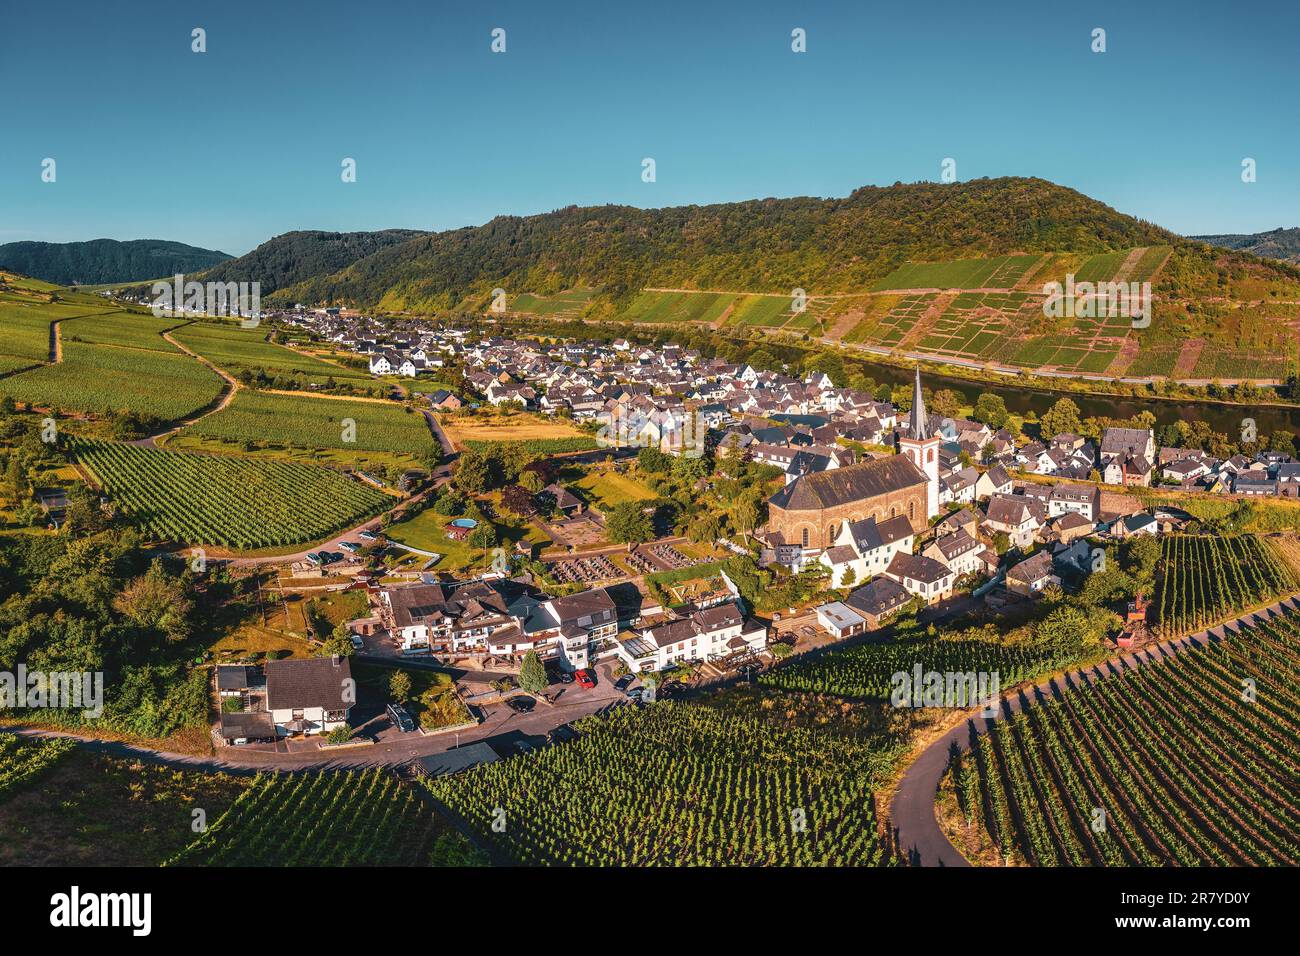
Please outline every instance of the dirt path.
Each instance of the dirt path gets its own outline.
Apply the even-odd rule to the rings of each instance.
[[[50,362],[56,364],[62,362],[62,351],[60,327],[61,320],[56,320],[51,322],[50,329]]]
[[[1229,631],[1235,632],[1282,613],[1300,611],[1300,599],[1291,595],[1271,605],[1198,633],[1170,639],[1082,668],[1078,668],[1003,697],[997,718],[986,718],[977,710],[929,745],[912,763],[902,777],[890,803],[890,822],[897,836],[898,846],[912,865],[958,867],[971,865],[946,837],[936,820],[935,801],[940,783],[950,761],[950,749],[954,744],[963,751],[969,748],[971,734],[984,734],[1000,720],[1016,714],[1040,701],[1062,695],[1072,686],[1104,679],[1110,674],[1160,661],[1179,653],[1219,640]]]
[[[169,331],[161,333],[162,338],[187,355],[195,359],[222,378],[225,384],[222,393],[215,402],[191,416],[158,433],[129,443],[135,446],[157,448],[157,440],[178,433],[180,429],[227,408],[242,386],[234,377],[205,358],[186,347],[172,337]]]

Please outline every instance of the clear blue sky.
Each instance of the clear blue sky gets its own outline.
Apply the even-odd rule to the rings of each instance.
[[[1300,5],[1178,2],[988,3],[545,2],[451,4],[430,0],[223,0],[219,2],[43,0],[6,6],[0,38],[0,241],[164,237],[238,254],[287,229],[448,228],[578,203],[658,206],[794,195],[843,196],[859,185],[937,179],[943,157],[956,158],[958,178],[1036,174],[1179,232],[1246,232],[1300,223]],[[1258,182],[1240,182],[1242,157],[1258,160]],[[807,29],[808,53],[790,52],[793,27]],[[340,182],[342,158],[358,160],[358,182]],[[488,49],[494,26],[508,31],[505,55]],[[208,52],[191,53],[190,31],[206,28]],[[57,183],[39,181],[44,157],[57,159]],[[1107,30],[1107,53],[1090,52],[1090,31]],[[641,159],[657,161],[657,183],[641,182]]]

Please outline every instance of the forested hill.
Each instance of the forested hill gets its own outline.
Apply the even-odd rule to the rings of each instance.
[[[247,254],[219,265],[202,277],[206,280],[223,281],[259,281],[262,296],[312,277],[331,274],[383,249],[428,234],[415,230],[391,229],[372,232],[354,232],[296,231],[283,234],[263,243]]]
[[[767,199],[715,205],[644,209],[623,206],[571,207],[529,217],[499,217],[483,225],[428,235],[382,249],[331,275],[320,275],[284,289],[274,301],[345,304],[396,311],[442,309],[485,297],[494,286],[545,293],[574,286],[594,286],[615,297],[646,286],[786,291],[799,286],[812,293],[854,290],[887,273],[899,263],[1013,252],[1093,251],[1183,242],[1179,237],[1064,187],[1037,178],[999,178],[952,184],[922,183],[860,188],[846,198]],[[233,272],[237,263],[228,263],[221,272]]]
[[[1280,228],[1266,232],[1251,234],[1209,235],[1195,236],[1191,238],[1224,248],[1247,252],[1263,258],[1277,259],[1300,266],[1300,227],[1296,228]]]
[[[63,285],[90,285],[118,282],[138,282],[180,273],[200,272],[232,258],[224,252],[203,249],[172,241],[149,239],[125,241],[98,239],[89,241],[62,243],[23,241],[0,245],[0,266],[31,277]]]

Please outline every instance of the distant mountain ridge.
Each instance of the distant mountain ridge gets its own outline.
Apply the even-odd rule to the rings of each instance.
[[[785,293],[798,286],[811,294],[857,290],[904,262],[1061,250],[1095,252],[1185,241],[1172,233],[1119,212],[1076,191],[1041,179],[1008,177],[947,184],[927,182],[864,187],[843,198],[772,198],[722,204],[646,209],[624,206],[569,207],[533,216],[500,216],[480,226],[428,234],[380,249],[333,272],[324,271],[277,289],[271,302],[333,303],[389,311],[430,311],[480,305],[493,287],[544,293],[580,286],[596,288],[615,300],[643,287],[734,288]],[[253,279],[255,274],[237,275],[241,260],[218,270],[230,278]]]
[[[371,232],[335,232],[308,230],[288,232],[270,239],[243,256],[226,261],[207,272],[202,279],[215,281],[256,281],[260,283],[260,294],[265,295],[317,276],[331,274],[383,249],[428,234],[422,231],[405,229],[390,229]]]
[[[1276,259],[1300,266],[1300,227],[1285,228],[1281,227],[1270,231],[1251,234],[1200,235],[1189,237],[1218,247],[1247,252],[1265,258]]]
[[[31,277],[63,285],[93,285],[116,282],[139,282],[174,274],[200,272],[232,258],[228,254],[167,240],[148,239],[121,241],[107,238],[87,241],[63,243],[21,241],[0,245],[0,266]]]

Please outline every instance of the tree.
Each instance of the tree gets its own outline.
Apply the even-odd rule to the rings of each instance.
[[[638,469],[648,474],[664,474],[669,472],[673,463],[672,456],[652,446],[646,446],[639,450],[637,456]]]
[[[493,463],[486,454],[470,449],[463,452],[458,461],[454,482],[457,489],[467,495],[474,495],[489,490],[494,482],[494,470]]]
[[[606,529],[612,541],[630,545],[649,541],[654,537],[653,522],[651,516],[645,512],[644,504],[636,501],[624,501],[616,505],[606,520]]]
[[[146,573],[130,581],[113,599],[113,607],[135,625],[143,629],[161,632],[169,642],[181,641],[190,635],[190,618],[194,604],[186,594],[183,582],[167,573],[160,559],[154,559]]]
[[[355,649],[351,639],[351,631],[348,627],[346,622],[339,622],[334,628],[330,635],[323,643],[321,649],[322,656],[330,656],[349,657],[354,653]]]
[[[536,470],[530,468],[522,471],[519,477],[519,485],[528,491],[534,494],[541,492],[545,485],[545,481],[541,473]]]
[[[543,663],[535,650],[529,650],[525,655],[522,661],[519,679],[520,687],[524,690],[534,694],[540,694],[544,693],[549,683]]]
[[[410,698],[412,687],[411,677],[407,672],[396,669],[389,679],[389,689],[392,699],[399,704],[404,703]]]
[[[984,423],[994,430],[998,430],[1006,426],[1010,417],[1007,407],[1002,397],[993,393],[981,393],[978,397],[972,413],[974,419]]]
[[[1072,433],[1078,433],[1081,427],[1079,407],[1070,398],[1060,398],[1041,418],[1041,436],[1045,441],[1059,434]]]

